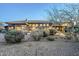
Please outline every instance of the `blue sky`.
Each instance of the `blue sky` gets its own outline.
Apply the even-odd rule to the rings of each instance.
[[[42,3],[44,4],[40,3],[15,3],[17,4],[13,3],[9,3],[5,4],[6,3],[2,4],[4,3],[1,4],[0,2],[0,21],[6,22],[7,21],[12,21],[21,20],[25,20],[27,18],[29,20],[46,20],[47,18],[47,14],[46,10],[48,10],[56,6],[56,7],[60,8],[64,8],[64,5],[62,4],[54,4],[48,3],[50,4]]]

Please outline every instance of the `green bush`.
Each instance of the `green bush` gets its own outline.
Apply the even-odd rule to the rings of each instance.
[[[57,32],[55,29],[49,29],[50,35],[55,35]]]
[[[46,39],[50,41],[54,41],[56,39],[52,36],[47,36]]]
[[[24,34],[22,32],[13,30],[8,31],[5,35],[5,38],[6,42],[11,43],[15,43],[22,42],[20,41],[24,38]]]

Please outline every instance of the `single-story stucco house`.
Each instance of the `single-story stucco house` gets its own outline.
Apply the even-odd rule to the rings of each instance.
[[[13,29],[18,30],[26,31],[30,32],[39,28],[47,29],[52,28],[54,28],[58,30],[59,31],[64,32],[65,27],[69,26],[70,24],[70,22],[62,22],[59,24],[60,23],[55,24],[54,22],[54,25],[51,21],[45,20],[27,20],[29,21],[25,20],[21,20],[23,21],[17,21],[5,22],[5,23],[9,25],[5,26],[5,28],[9,30]]]

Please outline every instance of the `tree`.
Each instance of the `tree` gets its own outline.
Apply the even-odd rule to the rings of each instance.
[[[78,21],[79,21],[79,4],[71,4],[71,5],[68,5],[70,7],[69,11],[71,12],[69,13],[71,17],[73,20],[70,21],[72,22],[72,33],[73,33],[73,37],[75,37],[75,41],[78,41],[78,37],[77,36],[79,35],[78,33],[79,31],[78,32],[76,32],[76,29],[74,27],[77,26],[79,23]],[[73,20],[75,20],[73,21]],[[75,22],[75,23],[74,23]],[[79,28],[78,29],[79,29]]]
[[[68,8],[65,8],[58,10],[60,9],[56,8],[56,6],[50,10],[47,10],[48,14],[48,20],[49,20],[55,23],[57,22],[66,21],[64,20],[69,21],[73,24],[71,25],[75,25],[79,24],[78,20],[79,22],[79,4],[64,4],[66,5],[64,6]],[[74,24],[74,20],[76,23],[77,24]]]
[[[66,5],[64,6],[68,8],[64,8],[59,10],[58,8],[52,8],[51,12],[50,10],[48,11],[49,17],[48,19],[53,22],[55,23],[59,23],[57,22],[61,23],[61,21],[66,21],[64,20],[69,21],[73,24],[72,25],[71,29],[69,29],[71,33],[73,33],[76,41],[78,41],[77,37],[76,36],[76,32],[75,34],[74,29],[75,31],[74,26],[79,24],[78,20],[79,22],[79,4],[66,4],[68,5],[64,4]],[[75,24],[74,22],[75,20]],[[58,20],[59,20],[59,21],[58,22]]]
[[[61,17],[59,16],[61,16],[59,11],[61,11],[57,9],[59,8],[52,8],[51,10],[47,10],[48,15],[48,19],[53,23],[56,23],[61,22]]]

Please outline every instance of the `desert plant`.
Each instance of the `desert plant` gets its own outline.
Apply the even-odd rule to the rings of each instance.
[[[38,41],[42,38],[40,37],[43,37],[43,30],[37,30],[32,32],[30,33],[32,34],[30,34],[32,38],[36,41]]]
[[[55,35],[57,32],[55,29],[49,29],[50,35]]]
[[[79,42],[79,37],[78,39],[79,35],[78,33],[66,33],[65,38],[65,39],[74,41],[75,42]]]
[[[52,36],[47,36],[46,39],[50,41],[54,41],[56,39]]]
[[[49,31],[44,30],[43,33],[43,37],[45,37],[49,36],[50,32],[49,34]]]
[[[22,31],[23,34],[26,35],[27,35],[27,32],[26,31]]]
[[[72,39],[71,35],[67,35],[66,38],[67,40],[71,40]]]
[[[24,34],[22,32],[13,30],[8,31],[5,35],[5,38],[6,42],[11,43],[15,43],[22,42],[20,41],[24,38]]]
[[[78,39],[79,35],[78,33],[73,33],[73,37],[72,35],[74,41],[77,42],[79,42],[79,37]]]
[[[72,38],[72,33],[65,33],[65,37],[67,40],[71,40]]]

